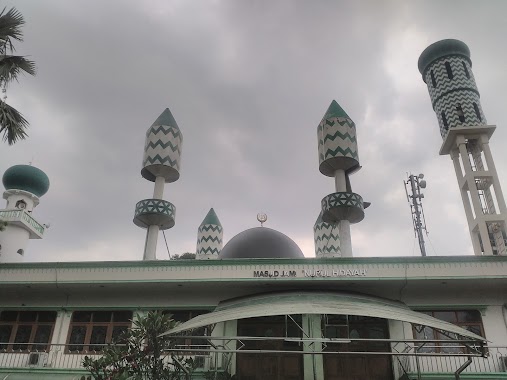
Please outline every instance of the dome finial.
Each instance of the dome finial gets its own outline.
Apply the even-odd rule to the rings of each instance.
[[[268,219],[267,214],[261,212],[257,214],[257,220],[261,223],[261,227],[263,227],[263,222],[264,224],[267,220]]]

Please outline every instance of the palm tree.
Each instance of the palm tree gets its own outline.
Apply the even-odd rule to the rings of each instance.
[[[0,87],[2,90],[2,99],[0,99],[0,131],[3,135],[3,140],[8,142],[9,146],[13,144],[19,139],[25,139],[27,135],[25,131],[29,124],[27,120],[21,115],[21,113],[6,103],[6,89],[9,83],[15,80],[18,81],[18,77],[20,73],[27,73],[31,75],[35,75],[35,65],[33,61],[28,60],[22,56],[13,55],[15,49],[13,44],[13,40],[22,41],[22,37],[21,27],[25,22],[21,13],[14,8],[9,9],[7,12],[5,8],[0,13]]]

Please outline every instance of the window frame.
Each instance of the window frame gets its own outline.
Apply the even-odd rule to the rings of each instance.
[[[454,309],[452,310],[446,309],[444,310],[423,310],[418,312],[422,313],[441,320],[443,320],[434,316],[436,313],[449,312],[454,314],[454,321],[452,322],[446,321],[462,328],[467,329],[467,326],[472,326],[477,327],[480,332],[478,335],[485,337],[485,332],[480,310],[472,309]],[[432,330],[433,338],[428,340],[446,340],[446,336],[433,328],[425,326],[418,332],[416,327],[412,324],[412,328],[414,339],[420,339],[425,338],[417,336],[423,333],[426,328]],[[423,347],[424,351],[420,352],[435,353],[446,353],[445,347],[446,347],[444,342],[432,342],[432,347],[426,348]],[[476,312],[479,318],[477,321],[461,321],[457,314],[461,312]],[[418,348],[421,343],[416,343]]]
[[[91,347],[96,347],[98,346],[103,347],[108,344],[112,343],[114,338],[113,333],[115,327],[125,327],[129,329],[132,327],[133,311],[129,310],[85,310],[87,311],[80,310],[76,310],[72,312],[71,320],[68,331],[66,342],[66,348],[65,352],[71,354],[81,354],[84,352],[95,352],[100,353],[102,350],[91,349]],[[106,327],[105,343],[97,343],[91,342],[94,327]],[[84,339],[83,343],[71,343],[72,333],[74,327],[84,327],[85,329]],[[119,312],[126,312],[130,313],[130,319],[127,321],[114,321],[114,315]],[[74,321],[75,314],[82,312],[86,312],[90,313],[90,317],[89,321]],[[95,321],[94,316],[98,313],[105,313],[111,313],[109,321]],[[70,347],[80,346],[80,349],[75,350]]]
[[[11,326],[10,336],[7,342],[0,342],[0,352],[46,352],[51,344],[52,339],[56,323],[57,315],[57,311],[37,310],[1,310],[0,315],[6,312],[13,312],[17,313],[15,320],[9,321],[0,321],[0,326]],[[31,329],[29,338],[27,343],[20,343],[15,341],[17,336],[18,331],[21,326],[30,326]],[[47,342],[36,342],[35,340],[38,330],[41,326],[49,326],[50,330],[48,337]],[[21,321],[21,315],[29,313],[37,313],[34,321]],[[54,313],[51,317],[52,321],[47,322],[39,321],[40,317],[42,313]],[[17,348],[20,344],[23,348]]]

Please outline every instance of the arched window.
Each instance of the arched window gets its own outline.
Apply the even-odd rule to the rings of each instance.
[[[433,88],[437,87],[436,86],[436,82],[433,70],[431,70],[430,74]]]
[[[445,113],[443,110],[441,113],[441,117],[445,128],[448,129],[448,123],[446,118]]]
[[[464,61],[462,61],[462,63],[466,77],[469,79],[470,77],[470,75],[466,65]]]
[[[482,121],[481,114],[479,109],[476,103],[474,101],[473,105],[476,115],[479,121]]]
[[[460,103],[458,103],[458,105],[456,107],[458,117],[460,122],[464,123],[465,122],[465,118],[464,113],[462,107]]]
[[[449,62],[445,62],[445,67],[447,71],[448,78],[452,80],[453,79],[453,75],[451,67]]]
[[[24,250],[23,249],[19,249],[18,248],[17,253],[23,256],[24,254]]]

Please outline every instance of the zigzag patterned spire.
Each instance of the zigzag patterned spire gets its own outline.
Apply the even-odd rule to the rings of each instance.
[[[182,148],[183,136],[173,116],[167,107],[147,131],[143,161],[143,168],[142,172],[143,177],[149,180],[154,181],[157,176],[164,177],[166,182],[171,182],[176,181],[179,177],[180,163]]]
[[[330,176],[334,176],[335,170],[340,169],[346,171],[354,167],[359,166],[359,162],[355,124],[334,99],[317,127],[318,142],[319,170],[325,175]]]
[[[196,259],[217,259],[223,245],[223,228],[213,208],[211,208],[198,228],[198,232],[196,254]]]
[[[322,220],[322,211],[321,211],[314,225],[314,235],[315,251],[316,257],[341,257],[340,242],[338,226],[337,224],[333,224],[327,223]]]

